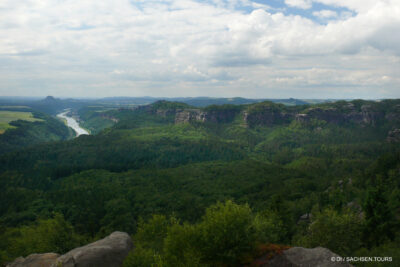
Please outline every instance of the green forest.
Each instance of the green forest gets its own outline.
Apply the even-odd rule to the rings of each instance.
[[[267,101],[240,105],[226,104],[197,107],[181,102],[159,101],[151,104],[127,107],[101,103],[74,103],[71,107],[80,119],[82,125],[93,134],[75,137],[72,130],[54,116],[68,105],[39,102],[27,109],[38,121],[17,120],[9,122],[11,126],[0,137],[0,267],[16,258],[34,253],[53,252],[64,253],[73,248],[104,237],[114,231],[126,231],[132,236],[135,248],[125,260],[123,267],[168,266],[249,266],[260,255],[295,246],[311,248],[322,246],[342,256],[391,256],[394,261],[383,263],[356,263],[357,266],[400,266],[400,100],[365,101],[355,100],[312,104],[286,105]],[[14,110],[8,106],[4,110]]]

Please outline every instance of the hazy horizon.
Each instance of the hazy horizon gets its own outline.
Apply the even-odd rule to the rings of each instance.
[[[53,95],[59,97],[107,97],[118,96],[139,97],[144,95],[170,97],[194,97],[200,95],[215,97],[328,99],[379,99],[400,97],[400,2],[396,0],[200,0],[137,1],[133,0],[99,1],[85,1],[27,0],[17,1],[5,0],[0,3],[0,91],[0,96],[42,96]]]
[[[120,95],[101,97],[82,97],[76,96],[78,97],[62,96],[51,95],[31,96],[28,95],[24,96],[14,96],[0,96],[0,99],[32,99],[39,100],[44,99],[49,96],[54,98],[63,100],[70,99],[88,99],[95,100],[109,98],[136,98],[141,99],[139,98],[162,99],[189,99],[193,98],[194,99],[198,98],[221,99],[233,99],[238,98],[260,100],[266,100],[270,99],[277,100],[281,99],[283,100],[287,99],[308,100],[338,100],[336,101],[343,100],[349,101],[356,100],[367,100],[376,101],[388,99],[399,99],[397,98],[356,98],[358,97],[352,98],[299,98],[289,97],[285,98],[281,97],[274,98],[270,97],[251,97],[253,98],[247,97],[235,96],[231,97],[227,97],[221,96],[222,97],[202,96],[188,96],[190,97],[172,96],[167,97],[165,96],[128,96]]]

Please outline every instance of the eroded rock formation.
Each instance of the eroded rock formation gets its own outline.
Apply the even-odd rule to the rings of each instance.
[[[85,246],[74,249],[61,256],[55,253],[35,254],[31,254],[25,258],[19,257],[12,263],[6,266],[9,267],[117,267],[122,266],[123,261],[133,247],[132,241],[129,235],[123,232],[115,232],[105,238],[89,244]]]

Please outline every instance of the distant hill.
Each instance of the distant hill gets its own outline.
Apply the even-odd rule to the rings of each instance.
[[[308,100],[304,100],[291,98],[285,99],[252,99],[239,97],[229,98],[198,97],[178,97],[174,98],[140,97],[112,97],[108,98],[104,98],[93,101],[103,104],[116,105],[124,106],[125,105],[144,105],[153,103],[160,100],[164,100],[172,102],[180,102],[185,103],[192,106],[199,107],[205,107],[211,105],[217,105],[232,104],[237,105],[257,103],[265,101],[270,101],[275,103],[279,103],[287,105],[301,105],[313,103],[314,104],[319,103],[330,102],[327,100],[318,99]]]

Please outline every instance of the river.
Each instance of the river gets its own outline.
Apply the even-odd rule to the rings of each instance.
[[[71,111],[67,110],[57,115],[57,117],[61,118],[66,120],[67,124],[67,126],[72,128],[76,133],[77,138],[80,135],[89,135],[89,132],[81,127],[80,126],[78,122],[72,117],[66,115]]]

